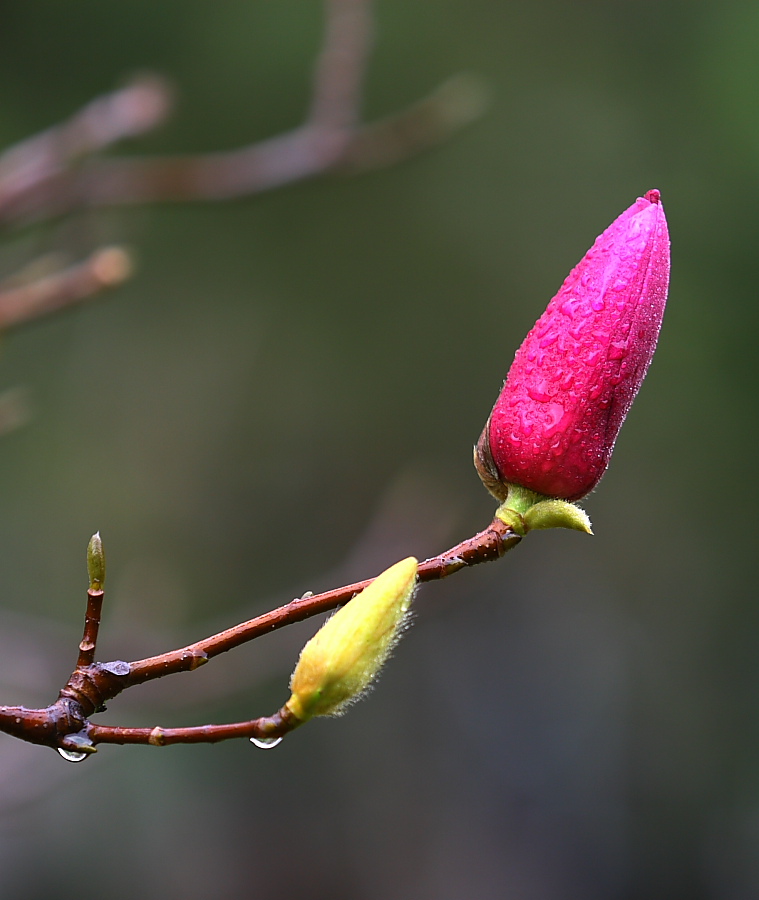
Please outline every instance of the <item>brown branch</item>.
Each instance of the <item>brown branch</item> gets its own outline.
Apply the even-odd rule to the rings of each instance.
[[[83,637],[79,645],[79,654],[77,662],[77,668],[85,668],[94,662],[97,640],[100,624],[104,592],[100,590],[89,589],[88,594]]]
[[[209,725],[178,728],[126,728],[111,726],[102,726],[88,723],[86,733],[93,745],[100,743],[123,744],[145,744],[155,746],[162,746],[179,743],[213,743],[235,738],[258,739],[263,745],[279,743],[283,736],[303,723],[284,707],[272,716],[259,718],[247,721],[220,725]]]
[[[178,672],[193,670],[213,657],[269,632],[332,609],[347,602],[374,579],[369,579],[320,594],[301,598],[268,613],[183,648],[133,663],[118,661],[100,663],[92,661],[103,591],[90,589],[85,630],[77,666],[55,702],[45,709],[0,706],[0,731],[28,741],[57,748],[69,759],[78,760],[95,751],[97,743],[130,743],[153,744],[214,742],[239,737],[248,737],[271,743],[300,724],[284,709],[272,716],[237,723],[176,728],[127,728],[93,725],[88,718],[128,687]],[[442,579],[461,569],[499,558],[522,539],[496,517],[488,528],[439,555],[424,561],[419,567],[419,582]]]
[[[373,579],[363,581],[315,595],[294,600],[286,605],[180,649],[131,663],[127,682],[129,686],[197,667],[199,660],[205,661],[265,634],[335,608],[345,603],[370,584]],[[421,563],[418,570],[419,583],[443,578],[463,568],[499,558],[522,539],[498,519],[494,519],[488,528],[445,552]]]
[[[5,330],[92,298],[104,290],[117,286],[130,276],[132,269],[130,257],[124,249],[119,247],[109,247],[97,250],[87,259],[68,268],[26,284],[0,290],[0,330]]]

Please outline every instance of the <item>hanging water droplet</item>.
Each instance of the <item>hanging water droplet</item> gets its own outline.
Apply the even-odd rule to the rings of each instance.
[[[278,745],[283,739],[282,737],[272,738],[261,738],[251,737],[249,742],[262,749],[270,749]]]
[[[62,758],[70,762],[75,763],[83,761],[89,754],[77,751],[72,751],[61,748],[57,748],[58,753],[60,754]]]
[[[591,305],[592,309],[597,312],[604,310],[604,301],[599,298],[592,300]]]

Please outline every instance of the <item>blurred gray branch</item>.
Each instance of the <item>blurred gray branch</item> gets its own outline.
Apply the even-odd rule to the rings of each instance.
[[[481,113],[486,93],[480,81],[470,76],[456,76],[427,98],[378,123],[361,124],[361,99],[373,28],[372,0],[326,0],[324,39],[315,68],[310,110],[303,124],[290,131],[231,151],[173,157],[93,158],[97,152],[122,139],[143,133],[159,124],[170,111],[170,93],[162,80],[141,78],[125,88],[91,102],[68,121],[6,151],[0,159],[0,225],[21,225],[57,217],[76,210],[118,205],[162,202],[219,200],[256,194],[287,184],[341,169],[353,172],[395,163],[442,141]]]

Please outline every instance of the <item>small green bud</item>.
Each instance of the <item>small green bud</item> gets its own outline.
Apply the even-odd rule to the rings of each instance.
[[[286,705],[290,712],[303,722],[315,716],[338,715],[351,703],[359,699],[370,686],[401,635],[415,587],[418,563],[416,559],[409,558],[396,564],[381,574],[364,590],[333,615],[304,647],[291,679],[292,695]]]
[[[87,565],[90,584],[90,590],[95,591],[103,590],[105,579],[105,555],[101,538],[98,531],[91,537],[87,551]]]

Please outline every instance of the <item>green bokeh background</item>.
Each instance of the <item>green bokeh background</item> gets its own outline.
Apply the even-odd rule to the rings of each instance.
[[[192,748],[105,748],[84,765],[70,766],[49,750],[0,738],[0,898],[244,897],[325,900],[574,900],[742,900],[759,896],[759,604],[755,592],[759,189],[759,6],[749,1],[379,0],[377,42],[365,91],[367,116],[378,117],[412,102],[458,70],[480,73],[489,84],[493,103],[482,119],[439,149],[394,167],[355,178],[327,178],[234,203],[109,211],[6,237],[0,256],[4,273],[50,247],[83,255],[98,243],[125,241],[139,252],[138,276],[112,295],[4,338],[0,385],[26,388],[35,417],[0,443],[0,703],[50,703],[74,662],[83,608],[85,547],[92,531],[101,528],[109,558],[109,592],[100,658],[135,658],[176,646],[300,595],[366,576],[410,552],[423,558],[485,526],[494,508],[471,468],[471,451],[520,339],[598,232],[649,187],[661,189],[672,235],[672,288],[659,351],[600,489],[586,501],[597,536],[558,532],[532,535],[509,558],[420,591],[416,622],[371,698],[339,721],[312,723],[267,754],[244,742]],[[101,3],[5,0],[0,7],[0,143],[6,146],[48,126],[136,70],[159,71],[178,85],[179,105],[168,125],[128,146],[133,153],[227,149],[296,125],[307,107],[311,66],[320,41],[321,6],[313,0]],[[192,674],[129,691],[102,718],[114,724],[195,724],[269,714],[286,699],[288,674],[313,622],[257,642]]]

